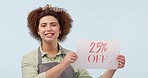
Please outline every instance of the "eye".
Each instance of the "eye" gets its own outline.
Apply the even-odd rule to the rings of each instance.
[[[57,26],[57,24],[53,24],[50,26]]]
[[[57,22],[53,22],[52,21],[51,26],[58,26],[58,23]]]
[[[41,27],[46,27],[46,24],[41,24]]]

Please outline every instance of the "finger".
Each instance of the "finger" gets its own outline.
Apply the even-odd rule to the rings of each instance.
[[[71,63],[74,63],[77,59],[78,58],[71,58]]]
[[[118,54],[117,59],[125,59],[125,56],[121,55],[119,55]]]
[[[72,53],[72,56],[78,58],[77,54],[76,53]]]
[[[121,60],[118,60],[118,68],[123,68],[125,65],[125,61]]]
[[[118,64],[118,68],[122,68],[126,65],[120,62]]]
[[[118,64],[119,63],[125,64],[125,61],[123,60],[118,60]]]
[[[120,56],[120,54],[117,58],[118,61],[124,63],[125,63],[125,57],[124,56]]]
[[[117,58],[118,61],[124,61],[125,63],[125,59],[123,58]]]
[[[73,59],[71,60],[77,60],[77,58],[78,57],[74,56],[69,58]]]

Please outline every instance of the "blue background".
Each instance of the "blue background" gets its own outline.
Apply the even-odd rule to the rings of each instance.
[[[0,3],[0,45],[1,49],[0,54],[0,70],[1,78],[21,78],[21,62],[23,55],[24,55],[33,49],[37,48],[39,46],[39,42],[31,37],[28,30],[27,25],[27,20],[26,20],[28,13],[32,10],[50,3],[54,6],[62,7],[68,10],[74,21],[72,30],[65,41],[61,43],[62,46],[70,49],[74,51],[76,51],[76,41],[83,38],[83,39],[98,40],[117,40],[119,41],[121,46],[120,47],[121,54],[125,55],[126,57],[126,64],[125,68],[117,70],[113,78],[148,78],[147,72],[148,70],[148,55],[148,40],[148,4],[147,6],[148,2],[147,0],[1,0]],[[94,78],[98,78],[96,77],[100,75],[106,70],[104,69],[88,69],[88,70]]]

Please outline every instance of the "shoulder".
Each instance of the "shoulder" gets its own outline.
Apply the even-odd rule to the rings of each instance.
[[[32,63],[37,63],[38,61],[38,50],[36,49],[33,50],[23,56],[22,61],[22,63],[29,63],[27,62]]]
[[[23,56],[23,58],[28,57],[34,57],[38,55],[37,49],[35,49],[31,51]]]

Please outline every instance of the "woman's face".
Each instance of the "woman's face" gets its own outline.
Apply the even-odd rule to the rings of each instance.
[[[44,41],[48,42],[57,41],[59,34],[61,31],[60,30],[60,26],[58,21],[55,17],[51,16],[45,16],[41,18],[39,22],[38,33],[40,36],[43,42]]]

